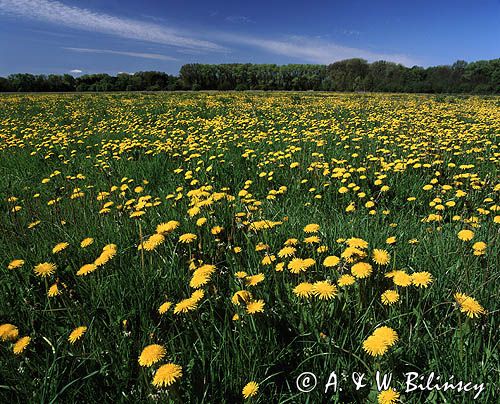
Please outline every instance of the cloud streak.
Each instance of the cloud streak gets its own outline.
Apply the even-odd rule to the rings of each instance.
[[[417,63],[411,58],[402,54],[397,54],[379,53],[362,49],[342,46],[335,43],[326,41],[316,38],[301,36],[290,36],[280,39],[269,39],[250,36],[220,34],[216,37],[222,41],[236,43],[262,49],[270,53],[288,56],[294,58],[314,63],[328,64],[340,60],[352,58],[362,58],[371,62],[379,60],[384,60],[399,63],[407,66],[411,66]]]
[[[105,49],[82,48],[68,47],[63,47],[63,49],[75,52],[84,53],[102,54],[106,54],[126,56],[139,58],[152,59],[167,61],[177,61],[178,59],[168,56],[160,54],[150,53],[145,53],[124,51],[120,51]]]
[[[47,0],[0,0],[0,12],[13,16],[21,17],[87,31],[113,35],[120,37],[139,40],[177,47],[210,51],[221,51],[224,47],[209,41],[197,39],[183,34],[176,30],[158,25],[131,19],[118,17],[81,8],[67,5],[57,1]]]
[[[340,60],[352,58],[363,58],[369,61],[386,60],[409,66],[417,64],[415,60],[404,54],[383,53],[359,48],[347,47],[318,37],[298,36],[283,36],[279,38],[269,38],[223,32],[199,32],[195,35],[172,27],[167,27],[158,23],[154,23],[114,16],[74,6],[69,6],[55,0],[0,0],[0,14],[29,19],[66,27],[81,30],[176,47],[177,52],[192,55],[201,55],[213,52],[229,52],[229,47],[237,48],[246,47],[257,49],[269,54],[284,56],[302,62],[327,64]],[[172,57],[152,53],[126,52],[85,48],[67,48],[76,52],[103,53],[161,60],[176,60]],[[240,17],[229,17],[238,21],[242,21]]]

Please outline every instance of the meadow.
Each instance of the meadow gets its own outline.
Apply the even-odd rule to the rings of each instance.
[[[216,92],[210,93],[26,94],[0,95],[0,402],[55,403],[77,402],[271,403],[443,403],[498,402],[499,360],[498,306],[500,207],[499,151],[500,97],[375,94]],[[406,390],[407,373],[440,375],[440,382],[485,384],[479,395],[459,388]],[[375,382],[377,372],[393,374],[392,385],[379,391]],[[354,372],[365,374],[363,388],[352,381]],[[318,385],[310,391],[313,377],[302,379],[303,372],[315,373]],[[338,385],[324,389],[334,371]]]

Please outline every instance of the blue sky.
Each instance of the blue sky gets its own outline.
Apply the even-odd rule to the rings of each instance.
[[[161,0],[148,1],[116,0],[101,1],[93,0],[0,0],[0,76],[18,72],[28,72],[37,74],[62,73],[84,74],[102,72],[112,74],[145,70],[157,70],[176,74],[183,63],[327,63],[353,57],[360,57],[371,61],[385,59],[408,66],[450,64],[459,59],[470,61],[500,57],[500,0],[392,1],[379,0],[321,1],[285,1],[277,0],[229,1]]]

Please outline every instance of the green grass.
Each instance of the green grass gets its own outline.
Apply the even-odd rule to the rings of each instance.
[[[0,324],[11,323],[33,339],[21,355],[13,355],[11,342],[0,342],[0,396],[4,402],[150,402],[241,403],[243,386],[253,379],[261,384],[253,402],[311,403],[324,402],[377,402],[374,384],[356,390],[349,377],[354,372],[363,372],[371,383],[376,371],[391,372],[403,402],[472,403],[473,392],[405,391],[403,374],[412,371],[487,385],[478,402],[498,402],[498,338],[499,224],[494,221],[500,205],[498,179],[500,118],[497,107],[498,97],[436,100],[431,96],[408,95],[269,93],[1,95],[0,120],[0,260]],[[299,299],[291,291],[299,282],[335,281],[352,266],[344,260],[333,270],[321,265],[327,254],[340,256],[349,237],[361,237],[369,243],[368,252],[375,248],[388,249],[392,259],[387,267],[375,265],[371,276],[342,289],[333,300]],[[315,246],[298,243],[296,257],[316,259],[316,265],[299,275],[274,270],[278,252],[288,238],[304,239],[303,227],[310,222],[320,224],[321,244],[329,247],[328,253],[317,253]],[[167,299],[175,304],[191,294],[189,263],[192,258],[217,267],[195,312],[159,315],[158,307]],[[263,283],[245,288],[265,303],[264,313],[250,315],[230,301],[234,293],[245,286],[233,273],[266,274]],[[373,358],[362,349],[363,341],[381,324],[395,329],[400,340],[381,357]],[[435,280],[426,288],[395,286],[384,274],[393,269],[430,272]],[[168,389],[158,389],[151,384],[154,370],[167,361],[183,366],[183,377]],[[195,201],[186,193],[203,185],[212,186],[208,193],[223,192],[227,195],[191,218],[186,212]],[[157,225],[172,219],[182,223],[157,249],[143,254],[136,247],[155,231]],[[117,244],[117,256],[88,276],[75,276],[81,265],[93,262],[107,243]],[[452,295],[458,291],[474,297],[488,312],[472,320],[460,311]],[[168,355],[152,369],[139,366],[138,357],[146,344],[164,344]],[[312,393],[300,393],[294,381],[305,370],[318,375],[318,386]],[[249,213],[242,219],[283,221],[273,229],[254,232],[234,214]],[[423,222],[436,209],[429,204],[436,198],[457,203],[444,209],[440,222]],[[57,273],[45,280],[36,276],[32,267],[46,261],[57,263]],[[162,203],[145,207],[140,220],[128,217],[144,194]],[[337,372],[342,392],[324,394],[324,386],[332,370]],[[272,266],[262,266],[263,251],[254,251],[259,242],[268,244],[276,259]],[[399,291],[400,301],[390,307],[382,304],[379,295],[391,288]],[[73,346],[67,341],[70,331],[83,324],[89,329]],[[57,281],[65,285],[60,296],[47,298],[47,288]],[[471,243],[459,240],[456,233],[466,227],[476,232]],[[189,232],[199,235],[195,244],[179,244],[178,235]],[[473,256],[472,243],[479,241],[487,243],[486,255]],[[123,176],[133,180],[123,195],[110,189],[121,186]],[[13,259],[26,260],[21,269],[6,269]],[[268,200],[269,190],[284,186],[287,191]],[[52,248],[63,240],[71,245],[57,255]],[[79,244],[84,237],[94,237],[94,244],[83,250]],[[251,198],[237,196],[249,179]],[[352,183],[360,189],[342,194],[337,190]],[[114,201],[108,214],[99,213],[106,201]],[[216,238],[210,231],[215,224],[225,228]],[[421,189],[433,179],[438,180],[431,192]],[[196,227],[197,217],[207,217],[205,226]],[[80,188],[84,196],[72,199],[74,188]],[[135,197],[129,209],[116,207]],[[111,192],[103,201],[96,198],[101,191]],[[395,245],[385,244],[390,235],[398,238]],[[355,212],[345,212],[351,201],[357,206]],[[364,208],[367,200],[374,200],[375,208]],[[141,184],[145,190],[137,195],[133,188]],[[29,230],[28,225],[38,219],[40,224]],[[468,193],[458,199],[457,189]]]

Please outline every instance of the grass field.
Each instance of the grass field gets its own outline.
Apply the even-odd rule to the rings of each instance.
[[[407,372],[440,375],[440,382],[485,384],[477,402],[498,403],[499,357],[498,313],[500,197],[499,162],[500,98],[401,95],[294,93],[229,93],[2,95],[0,110],[0,392],[1,402],[170,402],[189,403],[286,402],[291,403],[348,402],[471,403],[476,391],[406,389]],[[392,390],[379,393],[375,381],[376,372],[393,373]],[[309,393],[312,378],[296,380],[304,371],[316,374],[318,385]],[[365,387],[355,388],[352,372],[365,373]],[[334,371],[338,385],[324,390]]]

